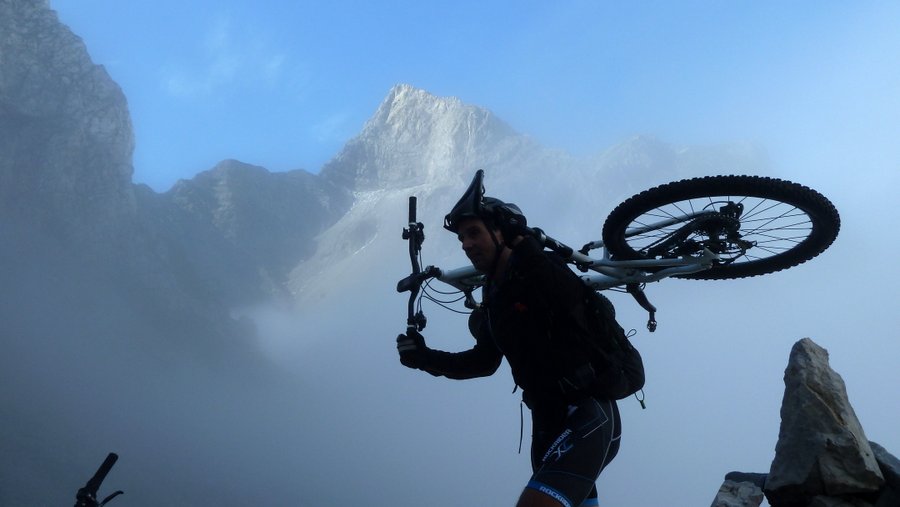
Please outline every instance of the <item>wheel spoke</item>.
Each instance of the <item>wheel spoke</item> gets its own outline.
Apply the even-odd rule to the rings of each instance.
[[[813,224],[808,214],[799,208],[775,200],[745,196],[706,196],[698,204],[697,199],[687,199],[648,210],[632,221],[627,230],[644,229],[642,233],[629,237],[628,242],[635,251],[646,253],[666,239],[679,229],[680,225],[672,225],[657,229],[652,229],[654,221],[678,219],[684,217],[692,217],[700,210],[722,210],[727,203],[743,204],[743,211],[740,217],[741,228],[740,232],[742,239],[753,242],[753,247],[742,251],[741,247],[729,242],[726,251],[720,254],[727,258],[729,251],[736,256],[729,259],[728,264],[759,261],[785,252],[803,242],[811,233]],[[713,239],[706,233],[697,230],[689,236],[702,245]]]

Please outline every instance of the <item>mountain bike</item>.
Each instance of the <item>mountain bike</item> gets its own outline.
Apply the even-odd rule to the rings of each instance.
[[[113,453],[109,453],[104,461],[89,481],[85,485],[77,491],[75,507],[102,507],[119,495],[124,494],[121,490],[114,492],[101,501],[97,501],[97,495],[99,487],[117,460],[119,455]]]
[[[700,280],[720,280],[758,276],[794,267],[819,255],[835,241],[840,228],[840,217],[834,205],[818,191],[790,181],[760,176],[728,175],[693,178],[657,186],[632,196],[613,209],[604,222],[601,239],[587,242],[579,251],[547,235],[542,229],[525,227],[542,245],[580,272],[584,283],[596,290],[618,290],[628,292],[649,314],[647,325],[650,332],[657,330],[656,309],[644,292],[646,284],[671,277]],[[470,265],[448,270],[434,266],[421,267],[421,250],[424,239],[424,225],[416,220],[416,196],[409,196],[409,226],[403,229],[403,239],[407,241],[412,272],[397,283],[397,292],[409,292],[407,327],[421,331],[428,322],[421,308],[423,297],[444,306],[461,299],[468,310],[478,307],[472,292],[485,284],[485,277]],[[484,196],[483,171],[478,170],[465,195]],[[435,279],[453,288],[451,293],[430,287]]]

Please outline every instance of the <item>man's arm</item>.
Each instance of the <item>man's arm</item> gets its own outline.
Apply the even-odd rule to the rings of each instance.
[[[476,345],[471,349],[460,352],[449,352],[432,349],[427,346],[421,334],[414,330],[398,336],[397,345],[400,356],[401,363],[408,367],[423,370],[430,374],[460,380],[488,376],[492,374],[498,369],[502,359],[502,353],[492,344],[476,337]]]

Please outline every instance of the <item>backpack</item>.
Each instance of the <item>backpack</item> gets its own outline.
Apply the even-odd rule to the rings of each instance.
[[[645,382],[645,375],[642,359],[639,352],[632,344],[623,328],[615,319],[615,310],[609,299],[585,285],[584,295],[580,304],[573,309],[572,315],[576,328],[576,334],[586,347],[590,356],[590,366],[593,370],[594,381],[589,389],[592,395],[608,399],[623,399],[642,390]],[[637,397],[643,408],[643,398]]]

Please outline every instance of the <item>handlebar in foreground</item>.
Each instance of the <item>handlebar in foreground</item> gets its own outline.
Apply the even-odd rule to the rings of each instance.
[[[422,284],[425,280],[433,276],[429,274],[430,268],[423,272],[419,261],[419,255],[424,238],[424,225],[416,220],[416,213],[417,201],[415,196],[409,196],[408,227],[403,229],[403,239],[408,241],[409,256],[412,274],[399,282],[397,288],[398,292],[409,291],[407,328],[421,331],[426,326],[426,319],[423,313],[415,310],[415,303]]]
[[[118,455],[114,453],[109,453],[105,460],[100,466],[91,479],[83,487],[79,489],[76,495],[76,502],[74,507],[99,507],[106,504],[117,496],[123,494],[123,491],[119,490],[108,496],[103,501],[98,502],[96,498],[99,487],[111,469],[118,459]]]

